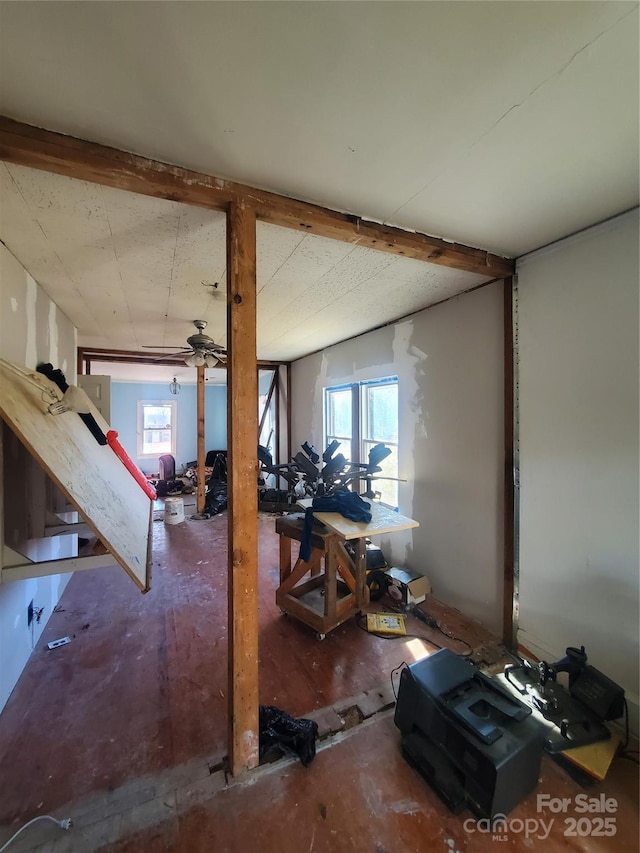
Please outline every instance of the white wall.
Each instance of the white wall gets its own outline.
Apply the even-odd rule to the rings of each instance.
[[[0,357],[33,368],[41,361],[49,361],[63,370],[69,382],[75,382],[76,329],[0,242]],[[0,709],[4,706],[70,576],[57,575],[51,577],[0,584]],[[66,556],[75,536],[65,536],[47,540],[40,540],[39,559],[54,559],[60,556]],[[27,628],[27,606],[32,599],[36,607],[45,607],[40,624],[33,622],[31,628]]]
[[[395,375],[399,377],[399,476],[408,478],[399,488],[399,511],[419,521],[420,528],[378,541],[388,560],[423,572],[430,578],[435,594],[502,635],[503,414],[503,372],[502,283],[494,284],[426,310],[388,327],[361,336],[295,362],[292,366],[292,454],[308,438],[319,450],[323,439],[323,387]]]
[[[558,659],[568,645],[585,645],[591,663],[625,687],[637,730],[638,679],[639,513],[638,482],[639,469],[638,218],[637,210],[532,255],[518,263],[518,323],[519,327],[521,512],[520,519],[520,643],[545,660]]]

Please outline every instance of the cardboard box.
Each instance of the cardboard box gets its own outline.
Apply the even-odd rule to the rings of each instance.
[[[431,585],[428,578],[415,571],[405,569],[398,567],[391,567],[385,572],[390,584],[387,592],[395,599],[405,604],[420,603],[425,600],[427,594],[431,593]]]

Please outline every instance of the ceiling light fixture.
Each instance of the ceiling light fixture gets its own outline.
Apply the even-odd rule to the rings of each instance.
[[[172,381],[169,386],[169,387],[171,394],[176,395],[180,392],[181,387],[179,383],[177,381],[175,376]]]
[[[188,366],[193,367],[197,367],[205,365],[205,355],[199,351],[195,351],[185,358],[185,362]]]

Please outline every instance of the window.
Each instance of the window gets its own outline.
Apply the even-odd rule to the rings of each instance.
[[[176,402],[156,401],[138,401],[137,450],[137,458],[150,457],[155,457],[166,454],[176,455],[176,422],[177,406]]]
[[[378,443],[383,443],[392,450],[391,454],[380,463],[380,476],[398,478],[398,382],[396,377],[375,382],[363,383],[360,388],[361,462],[368,462],[370,450]],[[373,480],[373,488],[381,493],[381,501],[394,507],[398,504],[398,483],[391,480]]]
[[[325,446],[337,439],[341,444],[340,450],[352,462],[368,463],[370,450],[378,443],[383,443],[392,450],[391,454],[380,463],[380,477],[398,478],[398,377],[390,377],[382,379],[325,389]],[[395,480],[372,480],[372,488],[379,493],[381,501],[395,508],[398,502],[398,489]]]
[[[352,385],[325,389],[325,447],[336,439],[342,446],[341,450],[347,458],[352,458],[352,444],[353,440],[352,421],[353,398]]]
[[[276,458],[275,449],[277,445],[277,386],[278,378],[276,369],[259,369],[258,374],[258,419],[259,429],[258,444],[264,446],[271,452],[274,459]]]

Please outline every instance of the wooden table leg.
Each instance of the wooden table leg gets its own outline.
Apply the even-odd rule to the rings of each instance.
[[[333,620],[336,618],[337,588],[337,583],[336,570],[337,560],[334,542],[330,540],[325,554],[325,564],[324,568],[325,572],[325,618]]]
[[[354,540],[355,548],[355,555],[356,597],[356,607],[361,608],[366,606],[369,600],[368,589],[366,583],[366,547],[365,536]]]
[[[280,556],[280,587],[283,583],[291,573],[292,568],[291,563],[291,539],[282,534],[279,536]]]

